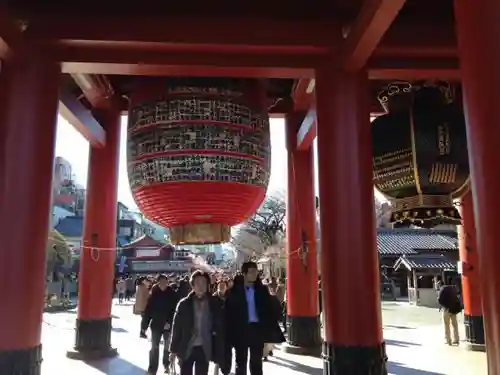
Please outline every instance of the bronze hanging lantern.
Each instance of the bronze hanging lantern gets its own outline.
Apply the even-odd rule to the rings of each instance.
[[[465,121],[460,101],[456,98],[454,87],[446,82],[393,82],[378,94],[378,98],[387,113],[375,119],[372,123],[373,163],[373,177],[375,186],[392,204],[391,222],[398,226],[407,226],[411,224],[424,227],[432,227],[440,223],[459,224],[460,216],[453,202],[468,190],[469,171]]]

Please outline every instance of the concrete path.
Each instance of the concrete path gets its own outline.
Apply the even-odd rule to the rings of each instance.
[[[487,375],[485,353],[471,353],[460,347],[448,347],[444,343],[439,311],[431,309],[412,307],[400,302],[384,302],[382,306],[384,329],[389,359],[389,374],[406,375]],[[44,359],[42,375],[58,375],[62,374],[77,375],[145,375],[147,366],[149,346],[149,341],[138,338],[140,319],[132,314],[132,305],[113,306],[113,343],[121,355],[111,360],[96,362],[82,362],[69,360],[65,356],[66,351],[72,347],[74,339],[74,331],[76,311],[44,314],[43,340],[44,350]],[[320,359],[285,354],[276,349],[274,357],[264,364],[264,374],[293,375],[300,374],[322,375],[322,364]]]

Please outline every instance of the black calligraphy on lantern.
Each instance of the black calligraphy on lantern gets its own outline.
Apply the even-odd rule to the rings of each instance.
[[[239,103],[236,95],[230,96],[231,91],[227,92],[228,96],[209,97],[205,95],[201,97],[186,95],[192,93],[187,89],[177,89],[161,99],[142,103],[131,109],[128,129],[129,133],[128,144],[129,177],[132,190],[155,183],[190,181],[223,181],[247,184],[265,187],[269,182],[270,154],[269,120],[267,115],[252,111],[250,107]],[[218,93],[210,90],[203,94]]]
[[[449,155],[451,151],[451,146],[449,123],[444,123],[442,124],[437,126],[438,137],[438,141],[439,155],[443,156],[444,155]]]
[[[260,162],[255,160],[225,155],[177,155],[175,156],[166,156],[134,162],[130,172],[130,181],[131,189],[134,190],[143,186],[157,183],[168,182],[193,181],[221,181],[236,182],[266,187],[270,176],[267,168]]]

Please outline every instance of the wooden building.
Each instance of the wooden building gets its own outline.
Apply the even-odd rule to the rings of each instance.
[[[398,290],[397,295],[408,296],[408,272],[418,271],[418,277],[423,274],[435,276],[451,269],[455,271],[459,256],[458,251],[458,242],[457,233],[452,230],[414,229],[401,228],[397,229],[391,229],[379,228],[377,234],[377,243],[381,272],[393,281]],[[414,278],[409,278],[412,286]],[[429,284],[426,276],[425,283]],[[432,277],[430,283],[432,284]]]

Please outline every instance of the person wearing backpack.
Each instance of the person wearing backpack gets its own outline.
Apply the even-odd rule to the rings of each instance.
[[[445,340],[448,345],[459,345],[459,334],[458,329],[457,316],[463,309],[456,287],[452,284],[450,279],[440,288],[438,296],[438,302],[442,311],[444,328]],[[453,335],[453,342],[450,331],[450,325]]]

